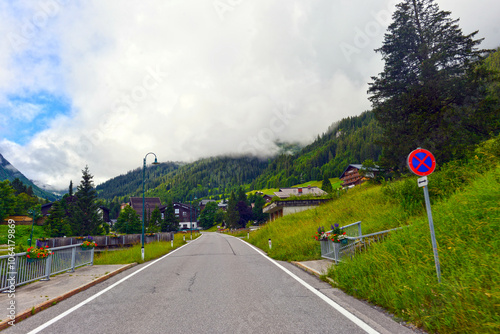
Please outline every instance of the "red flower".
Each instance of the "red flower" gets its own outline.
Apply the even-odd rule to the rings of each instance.
[[[30,258],[30,255],[28,253],[27,257]]]
[[[48,248],[50,246],[46,245],[45,248]]]

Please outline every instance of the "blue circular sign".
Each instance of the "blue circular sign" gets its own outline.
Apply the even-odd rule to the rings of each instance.
[[[420,148],[415,150],[410,153],[407,160],[407,164],[410,170],[415,174],[419,176],[425,176],[429,175],[434,172],[436,166],[436,162],[434,156],[430,151]]]

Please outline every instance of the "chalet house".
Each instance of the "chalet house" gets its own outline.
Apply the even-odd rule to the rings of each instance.
[[[265,194],[262,192],[256,192],[256,195],[259,195],[263,197],[263,198],[266,202],[267,203],[271,202],[273,197],[277,196],[275,195],[271,195]]]
[[[273,198],[274,196],[275,198],[275,195],[271,195],[265,194],[263,197],[266,202],[267,203],[271,202]]]
[[[150,216],[152,212],[156,207],[160,208],[162,206],[160,198],[157,197],[153,198],[146,197],[145,199],[144,197],[144,205],[146,221],[148,216]],[[143,204],[143,198],[141,197],[131,197],[129,203],[130,206],[134,209],[141,219],[142,221],[142,216],[143,210],[142,212]]]
[[[173,205],[175,214],[179,222],[179,229],[197,229],[197,215],[195,211],[195,208],[188,204],[174,202]],[[144,200],[145,204],[145,218],[147,219],[157,205],[161,214],[161,218],[164,219],[165,215],[166,205],[161,205],[161,201],[160,198],[147,198],[147,196]],[[128,204],[133,208],[142,220],[142,197],[131,197]]]
[[[178,220],[180,229],[197,229],[197,222],[196,215],[194,207],[188,204],[179,203],[177,202],[173,202],[174,210],[175,215]],[[163,220],[165,214],[166,206],[162,206],[160,210]]]
[[[223,211],[227,211],[227,206],[228,206],[227,202],[224,202],[222,201],[218,203],[218,209],[222,209]]]
[[[208,203],[211,202],[216,202],[215,200],[207,199],[203,199],[205,200],[201,200],[199,204],[199,212],[203,211],[203,210]]]
[[[98,210],[101,217],[105,223],[110,223],[109,215],[110,211],[109,209],[104,206],[100,206]],[[41,207],[41,213],[43,217],[48,217],[53,205],[56,202],[52,202],[44,204]],[[74,201],[74,197],[66,197],[62,199],[60,199],[66,201],[67,203],[73,201]],[[44,221],[45,223],[45,218]]]
[[[54,203],[55,202],[51,202],[49,203],[43,204],[41,207],[41,214],[44,216],[48,216],[51,209]]]
[[[296,196],[298,197],[308,195],[318,196],[323,196],[327,194],[326,192],[317,187],[307,186],[309,187],[297,188],[280,188],[279,191],[273,194],[281,200],[277,200],[263,208],[263,213],[268,213],[270,217],[270,221],[273,221],[283,216],[307,210],[319,205],[329,200],[330,199],[322,199],[286,200],[287,198]]]
[[[99,212],[103,220],[103,222],[107,223],[111,223],[111,221],[109,217],[110,210],[107,208],[103,206],[100,206],[99,208]]]
[[[368,173],[363,177],[359,172],[364,167],[360,164],[350,164],[344,171],[339,178],[343,182],[342,187],[345,188],[350,188],[360,184],[367,180],[369,178],[373,178],[379,170],[378,168],[370,168]]]

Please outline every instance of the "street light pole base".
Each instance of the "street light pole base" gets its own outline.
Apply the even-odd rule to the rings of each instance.
[[[144,260],[144,247],[142,247],[141,250],[141,255],[143,262]]]

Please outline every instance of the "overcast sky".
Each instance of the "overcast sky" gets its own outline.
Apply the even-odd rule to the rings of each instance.
[[[309,143],[332,123],[346,117],[357,115],[370,108],[366,93],[371,77],[381,72],[383,64],[374,49],[380,47],[396,1],[386,0],[205,0],[95,1],[43,0],[0,0],[0,153],[29,178],[60,188],[66,188],[71,180],[77,185],[81,179],[81,171],[87,164],[97,184],[141,166],[144,156],[152,150],[160,161],[192,161],[202,157],[231,153],[273,154],[276,140]],[[494,48],[500,45],[500,31],[498,20],[499,0],[438,0],[441,9],[452,11],[452,18],[460,18],[460,26],[466,34],[479,30],[479,37],[486,37],[482,47]]]

